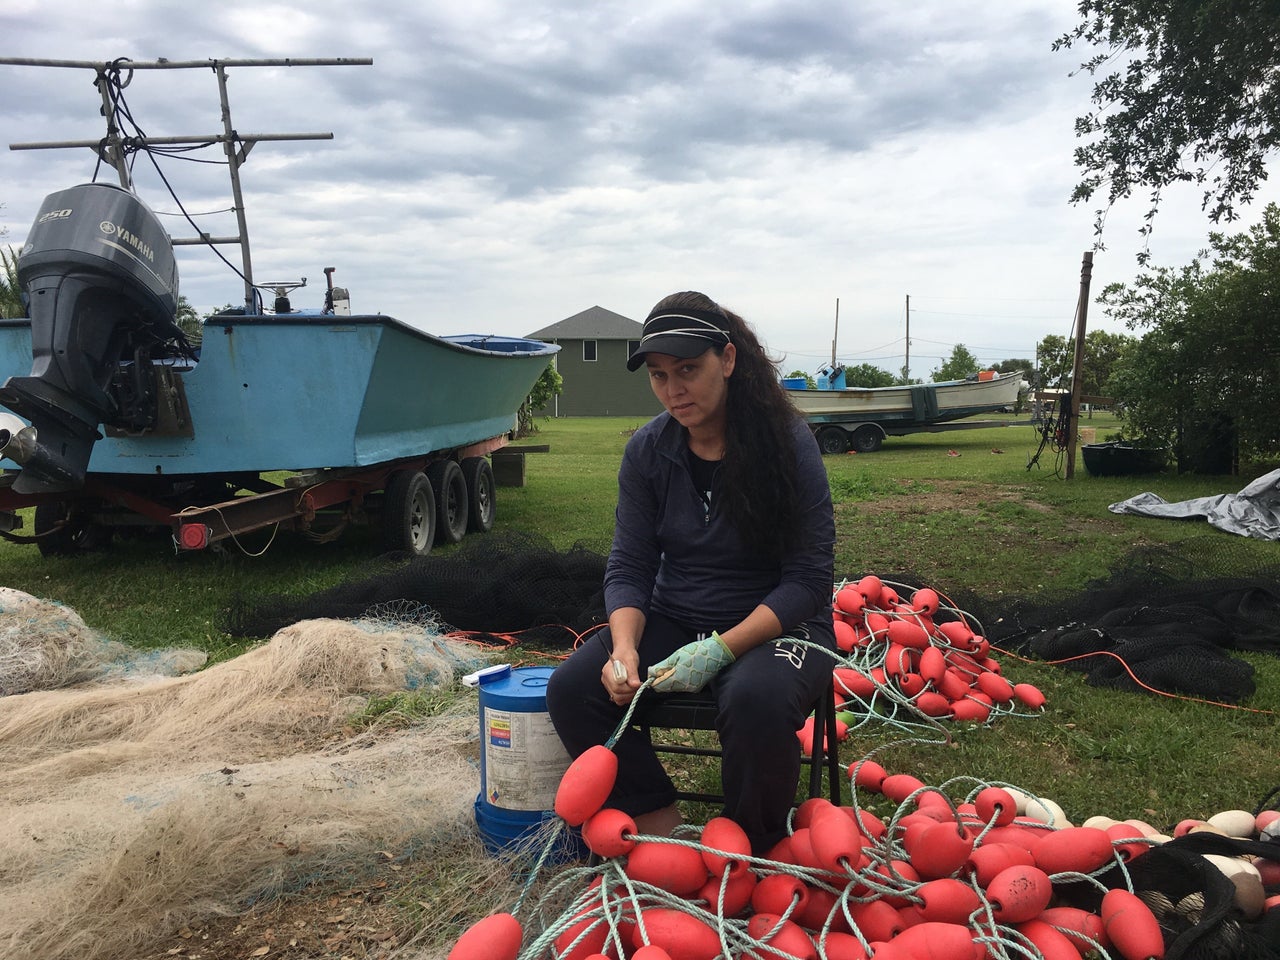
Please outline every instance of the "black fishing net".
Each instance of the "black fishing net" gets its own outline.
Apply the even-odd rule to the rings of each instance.
[[[1247,854],[1280,858],[1280,842],[1240,840],[1210,833],[1198,832],[1155,846],[1123,866],[1117,866],[1095,878],[1107,888],[1131,889],[1152,911],[1160,925],[1167,960],[1280,960],[1280,911],[1270,910],[1258,916],[1246,916],[1236,902],[1236,885],[1202,854],[1237,857]],[[1091,881],[1068,885],[1054,885],[1058,902],[1099,914],[1104,891]]]
[[[569,648],[577,635],[605,620],[603,593],[605,554],[580,544],[561,552],[543,538],[518,531],[468,536],[455,551],[430,555],[397,564],[391,561],[380,572],[306,596],[239,597],[233,602],[225,629],[235,637],[268,637],[280,628],[303,619],[324,618],[352,619],[397,612],[401,619],[424,619],[433,614],[440,623],[452,629],[500,636],[520,633],[520,641],[546,648]]]
[[[1135,551],[1081,591],[1023,596],[951,595],[956,605],[976,618],[990,640],[1000,648],[1083,671],[1092,685],[1130,691],[1145,688],[1225,702],[1239,702],[1254,692],[1253,666],[1228,651],[1280,652],[1280,562],[1266,566],[1217,536]],[[519,633],[522,641],[548,649],[569,648],[577,635],[605,620],[602,591],[605,551],[579,544],[563,552],[536,535],[513,531],[469,536],[457,550],[399,562],[389,557],[380,571],[309,596],[240,597],[233,605],[226,629],[235,636],[264,637],[297,620],[323,617],[356,618],[395,607],[432,610],[441,622],[458,630],[506,635]],[[911,587],[923,585],[917,577],[875,571],[884,578]]]
[[[974,595],[957,597],[958,604],[978,618],[991,642],[1004,649],[1085,672],[1091,685],[1133,691],[1148,687],[1159,691],[1234,703],[1251,695],[1255,690],[1252,665],[1228,652],[1246,650],[1280,653],[1280,562],[1262,563],[1218,537],[1210,536],[1174,546],[1147,547],[1133,551],[1102,577],[1077,592],[989,598]]]

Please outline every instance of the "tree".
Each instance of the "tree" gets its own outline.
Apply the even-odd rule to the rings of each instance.
[[[784,375],[784,379],[803,379],[806,385],[806,389],[813,390],[817,388],[817,384],[811,375],[798,369]]]
[[[895,385],[895,379],[894,375],[873,364],[864,362],[855,366],[845,366],[845,382],[848,387],[885,387]]]
[[[939,382],[953,380],[961,380],[980,371],[980,366],[975,356],[962,344],[956,344],[953,348],[951,355],[940,367],[931,373],[931,377],[934,382]]]
[[[201,321],[196,311],[184,295],[179,295],[177,305],[175,321],[177,325],[189,339],[199,339],[202,335]]]
[[[537,432],[534,422],[534,413],[545,408],[550,401],[562,392],[563,379],[553,363],[548,364],[534,385],[530,393],[519,409],[517,415],[517,435],[524,436]]]
[[[21,291],[17,274],[17,254],[12,246],[6,251],[0,248],[0,297],[0,318],[17,318],[25,315],[25,308],[21,299]]]
[[[1141,186],[1150,190],[1150,204],[1140,234],[1149,237],[1163,190],[1178,182],[1203,186],[1202,205],[1212,222],[1235,220],[1237,203],[1248,203],[1265,176],[1264,162],[1280,143],[1280,0],[1078,0],[1082,22],[1052,45],[1055,50],[1087,45],[1100,50],[1080,65],[1096,80],[1090,99],[1097,109],[1076,119],[1076,134],[1087,143],[1075,149],[1075,162],[1084,176],[1071,195],[1072,202],[1086,202],[1105,189],[1106,203],[1096,211],[1095,229],[1100,237],[1109,208]],[[1145,249],[1138,260],[1148,262]]]
[[[1110,284],[1099,299],[1132,329],[1146,330],[1139,342],[1126,345],[1115,365],[1108,389],[1125,404],[1126,436],[1173,442],[1181,463],[1193,465],[1201,452],[1224,439],[1238,441],[1241,457],[1268,457],[1280,450],[1280,353],[1280,207],[1269,203],[1259,224],[1234,238],[1211,232],[1212,259],[1206,265],[1207,250],[1185,268],[1158,268],[1141,273],[1132,285]]]
[[[992,369],[1001,374],[1018,372],[1021,371],[1029,374],[1034,370],[1035,366],[1033,361],[1029,359],[1016,358],[1003,360],[993,366]]]
[[[1088,395],[1108,395],[1107,384],[1117,359],[1125,345],[1134,340],[1131,336],[1095,329],[1086,333],[1081,375],[1081,393]],[[1037,354],[1040,359],[1040,387],[1069,386],[1074,363],[1075,338],[1068,339],[1057,335],[1049,335],[1037,344]]]

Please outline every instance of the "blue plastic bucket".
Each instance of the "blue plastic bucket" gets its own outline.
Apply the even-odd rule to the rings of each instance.
[[[482,680],[479,689],[481,787],[475,803],[476,822],[486,851],[493,856],[515,852],[535,835],[543,824],[556,818],[553,811],[556,790],[571,760],[551,723],[546,707],[546,687],[553,668],[525,667]],[[560,854],[575,854],[579,838],[565,831]]]

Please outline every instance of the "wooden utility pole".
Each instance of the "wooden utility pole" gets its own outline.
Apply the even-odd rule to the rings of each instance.
[[[1070,419],[1067,425],[1066,478],[1071,480],[1074,475],[1075,461],[1078,433],[1078,424],[1082,393],[1082,372],[1093,255],[1092,250],[1084,253],[1081,269],[1079,297],[1075,327],[1076,337],[1073,364],[1070,403]]]
[[[905,303],[905,317],[906,321],[905,338],[905,361],[903,371],[903,381],[910,383],[910,377],[910,296],[906,294]]]

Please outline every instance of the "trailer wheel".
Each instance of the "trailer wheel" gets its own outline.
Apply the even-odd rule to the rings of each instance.
[[[390,551],[405,551],[423,557],[429,553],[434,540],[436,521],[436,502],[430,479],[420,471],[403,470],[392,474],[384,490],[382,513],[382,532],[383,546]]]
[[[849,448],[848,435],[841,427],[827,426],[818,431],[816,437],[822,454],[826,455],[845,454]]]
[[[493,528],[496,512],[496,482],[489,460],[484,457],[472,457],[462,460],[461,467],[469,495],[468,529],[473,532],[488,532]]]
[[[853,434],[851,444],[853,449],[859,453],[868,453],[877,451],[882,447],[883,435],[879,428],[872,425],[864,425],[856,430]]]
[[[428,467],[427,475],[436,494],[436,538],[438,543],[451,544],[461,541],[467,531],[469,507],[468,487],[460,467],[456,461],[446,459],[435,462]]]
[[[53,502],[37,505],[34,520],[34,531],[40,538],[37,542],[38,551],[45,557],[66,556],[104,549],[110,544],[113,534],[112,529],[92,521],[87,513],[65,502]]]

